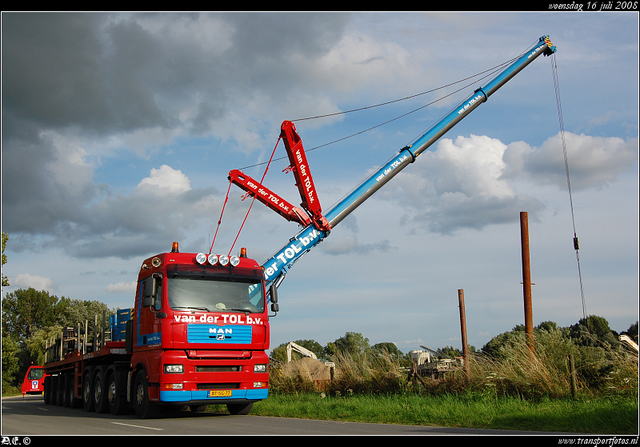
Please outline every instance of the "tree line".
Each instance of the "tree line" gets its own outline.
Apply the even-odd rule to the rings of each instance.
[[[534,336],[544,333],[555,333],[577,348],[597,348],[605,346],[612,349],[618,349],[621,344],[617,336],[625,334],[638,343],[638,322],[632,323],[627,330],[619,334],[610,328],[608,321],[603,317],[593,315],[580,319],[576,324],[566,327],[561,327],[553,321],[544,321],[534,328]],[[370,353],[375,354],[383,351],[397,358],[404,367],[411,364],[410,353],[404,353],[392,342],[383,342],[370,346],[369,339],[356,332],[347,332],[345,335],[324,346],[314,340],[297,340],[293,342],[313,352],[321,361],[327,361],[339,353],[359,356]],[[526,337],[524,325],[517,325],[512,330],[495,336],[479,350],[473,346],[468,347],[468,352],[486,356],[496,359],[503,359],[507,353],[507,347]],[[449,346],[434,350],[434,356],[438,358],[453,358],[462,356],[461,349]],[[287,362],[287,343],[283,343],[271,351],[270,358],[283,363]],[[291,360],[302,358],[302,354],[294,353]]]
[[[398,361],[401,366],[410,366],[412,361],[409,353],[403,353],[393,342],[383,342],[370,345],[369,339],[365,337],[360,332],[346,332],[344,336],[340,337],[324,346],[314,340],[298,340],[292,341],[295,343],[314,353],[319,360],[326,361],[331,361],[336,355],[345,354],[357,357],[370,354],[375,355],[385,353]],[[462,355],[461,350],[452,346],[444,346],[446,347],[434,350],[436,358],[454,358]],[[287,354],[287,347],[288,343],[282,343],[271,351],[270,358],[278,362],[285,363],[288,361]],[[301,359],[303,355],[294,351],[292,354],[292,360]],[[471,346],[470,349],[475,352],[475,347]]]
[[[113,313],[106,304],[96,301],[73,299],[52,295],[45,290],[19,289],[2,297],[2,385],[3,393],[13,387],[20,386],[25,373],[31,364],[42,365],[44,361],[44,353],[46,341],[61,333],[63,327],[75,327],[79,324],[84,325],[85,321],[93,322],[96,314],[101,318],[104,312]],[[9,238],[3,231],[2,236],[2,266],[6,264],[5,246]],[[6,287],[10,285],[7,277],[2,274],[2,286]]]

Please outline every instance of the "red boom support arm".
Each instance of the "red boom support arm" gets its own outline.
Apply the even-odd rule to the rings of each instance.
[[[313,223],[319,230],[328,231],[332,228],[328,221],[322,214],[322,210],[319,202],[302,143],[293,123],[289,121],[283,121],[281,128],[281,137],[284,141],[287,152],[291,164],[287,170],[293,171],[302,201],[301,205],[303,209],[294,206],[254,179],[238,170],[232,170],[229,174],[229,180],[289,221],[294,221],[306,226]]]
[[[229,174],[229,180],[244,190],[271,209],[275,211],[289,221],[294,221],[306,226],[312,223],[308,215],[301,209],[294,206],[251,177],[238,170],[232,170]]]
[[[331,227],[327,220],[322,214],[322,210],[311,174],[301,139],[296,131],[294,124],[290,121],[283,121],[281,128],[281,136],[284,141],[291,165],[289,169],[293,172],[302,200],[301,206],[310,214],[313,221],[319,229],[328,231]]]

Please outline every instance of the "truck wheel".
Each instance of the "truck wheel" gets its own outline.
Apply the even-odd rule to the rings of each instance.
[[[67,375],[66,381],[67,387],[66,396],[66,403],[68,407],[73,408],[78,408],[78,401],[75,397],[75,377],[73,373]]]
[[[107,391],[105,383],[105,379],[103,371],[98,371],[95,375],[93,386],[93,390],[94,408],[97,413],[105,413],[109,411],[107,396]]]
[[[64,374],[61,378],[61,385],[62,393],[60,406],[70,407],[70,402],[68,398],[69,382],[69,374]]]
[[[246,404],[227,404],[227,408],[230,414],[235,415],[248,415],[251,411],[253,406],[253,402]]]
[[[64,406],[65,402],[64,401],[65,394],[64,393],[64,388],[65,378],[62,374],[57,377],[56,392],[56,402],[57,406]]]
[[[85,411],[89,412],[94,411],[94,405],[92,385],[91,375],[88,371],[83,378],[83,406]]]
[[[118,387],[115,371],[110,376],[108,380],[107,390],[107,394],[109,406],[109,410],[112,415],[120,415],[125,413],[128,407],[128,403],[125,395],[123,395]]]
[[[159,406],[149,400],[149,396],[148,383],[145,370],[140,370],[136,376],[134,387],[134,405],[135,411],[139,418],[144,419],[148,419],[157,417],[159,410]]]
[[[47,405],[51,403],[51,376],[47,376],[45,377],[44,386],[44,403],[47,404]]]
[[[58,378],[57,376],[53,376],[52,375],[50,385],[51,383],[51,390],[50,394],[51,400],[50,398],[51,405],[56,405],[57,389],[57,384]]]

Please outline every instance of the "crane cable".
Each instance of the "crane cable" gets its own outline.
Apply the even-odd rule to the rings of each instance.
[[[381,123],[354,133],[320,145],[305,150],[307,153],[345,140],[370,131],[405,117],[456,94],[474,84],[495,74],[498,70],[506,65],[511,63],[519,57],[518,56],[493,67],[477,73],[473,75],[448,84],[415,94],[384,102],[348,110],[319,115],[304,117],[291,120],[293,122],[297,122],[330,117],[338,115],[343,115],[355,112],[359,112],[370,109],[392,104],[411,99],[453,86],[462,82],[484,75],[478,79],[467,84],[452,92],[423,105]],[[267,164],[269,162],[260,162],[243,167],[238,169],[243,170]],[[272,160],[276,161],[288,158],[284,156]]]
[[[228,188],[216,229],[209,251],[209,254],[211,254],[221,223],[224,212],[229,196],[232,182],[230,180]],[[253,195],[252,201],[247,211],[243,221],[240,227],[232,245],[228,253],[230,255],[238,239],[250,212],[256,199]],[[276,143],[261,179],[260,183],[262,183],[268,171],[278,145],[282,137],[279,137]],[[245,197],[249,195],[247,194]]]
[[[435,103],[455,94],[468,87],[486,78],[491,76],[501,68],[517,59],[520,55],[500,64],[457,81],[429,90],[400,98],[380,103],[353,109],[321,115],[312,116],[290,120],[295,122],[307,120],[324,118],[333,116],[362,111],[387,105],[407,100],[440,90],[480,76],[480,78],[475,80],[452,92],[437,99],[379,124],[352,134],[306,150],[308,152],[342,141],[372,130],[402,118],[425,108]],[[261,162],[240,168],[242,170],[251,168],[267,164],[261,183],[264,179],[275,154],[280,139],[279,137],[268,162]],[[230,183],[217,225],[217,227],[209,251],[211,253],[219,230],[230,191],[231,183]],[[235,245],[255,201],[254,197],[229,252],[230,254]],[[280,160],[287,157],[281,157],[274,160]]]
[[[573,240],[574,249],[575,249],[578,272],[583,315],[583,319],[587,317],[586,303],[584,293],[584,289],[580,263],[579,250],[579,241],[577,236],[572,191],[570,178],[568,157],[564,129],[564,125],[560,95],[556,58],[554,53],[551,58],[554,85],[560,129],[561,140],[564,159],[566,177],[569,196],[570,208],[574,235]]]

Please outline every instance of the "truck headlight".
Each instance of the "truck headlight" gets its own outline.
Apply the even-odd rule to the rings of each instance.
[[[164,367],[164,372],[167,373],[182,373],[184,372],[184,368],[182,364],[165,364]]]
[[[254,367],[254,372],[257,373],[262,373],[267,372],[267,365],[265,364],[255,364]]]

